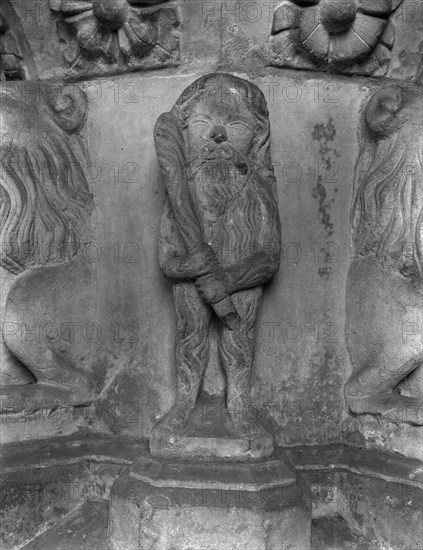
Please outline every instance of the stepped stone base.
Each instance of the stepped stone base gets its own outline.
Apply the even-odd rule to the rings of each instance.
[[[272,459],[258,463],[243,463],[170,461],[145,454],[129,470],[121,474],[112,487],[109,520],[109,542],[113,550],[286,550],[294,548],[310,549],[311,510],[309,490],[304,480],[297,478],[295,471],[280,450]]]

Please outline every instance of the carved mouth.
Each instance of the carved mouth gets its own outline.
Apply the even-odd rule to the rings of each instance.
[[[234,166],[240,175],[245,176],[248,172],[248,165],[246,161],[242,159],[236,148],[227,143],[225,145],[214,147],[210,150],[210,145],[205,146],[202,152],[200,163],[202,165],[209,163],[218,162],[216,163],[229,162]]]
[[[201,158],[203,162],[211,160],[232,160],[236,164],[240,156],[237,150],[233,145],[229,143],[225,143],[221,145],[217,145],[209,143],[205,145],[200,154]]]
[[[203,161],[216,160],[230,160],[234,158],[234,153],[230,151],[216,148],[217,149],[215,149],[211,151],[207,151],[203,157]]]

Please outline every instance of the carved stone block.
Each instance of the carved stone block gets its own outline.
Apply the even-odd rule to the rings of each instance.
[[[169,461],[154,457],[144,451],[139,460],[113,484],[111,495],[109,529],[109,541],[113,550],[170,550],[176,548],[188,548],[195,550],[226,548],[233,550],[287,550],[291,548],[310,549],[310,533],[311,517],[309,488],[304,480],[298,480],[294,470],[287,462],[280,450],[271,461],[255,464],[234,465],[220,462],[212,463],[185,461]]]

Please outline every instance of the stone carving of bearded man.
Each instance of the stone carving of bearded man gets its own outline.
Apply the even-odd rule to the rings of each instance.
[[[280,224],[277,205],[275,182],[269,149],[270,127],[266,101],[261,91],[254,84],[228,74],[211,74],[198,79],[184,91],[170,112],[162,114],[156,123],[155,134],[156,149],[167,189],[167,200],[161,223],[159,242],[159,263],[165,275],[174,281],[174,296],[177,318],[175,361],[177,377],[177,394],[175,403],[170,411],[153,430],[151,449],[154,454],[172,455],[171,442],[183,428],[196,404],[208,359],[210,344],[209,328],[213,316],[217,316],[219,328],[219,357],[226,379],[226,401],[227,409],[240,437],[250,443],[243,459],[255,459],[270,455],[273,450],[273,439],[252,411],[249,393],[249,382],[254,356],[255,341],[254,330],[264,285],[278,270],[280,258]]]

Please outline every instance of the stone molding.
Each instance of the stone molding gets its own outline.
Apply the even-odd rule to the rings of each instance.
[[[62,464],[77,464],[83,462],[91,462],[117,464],[127,467],[135,463],[141,453],[148,454],[148,440],[95,434],[82,437],[78,436],[60,437],[35,442],[33,441],[3,445],[1,456],[3,476],[30,469],[41,470]],[[283,451],[297,470],[305,472],[324,472],[345,471],[391,482],[415,486],[423,489],[423,470],[419,460],[343,444],[285,447]],[[283,449],[277,446],[275,455]]]

